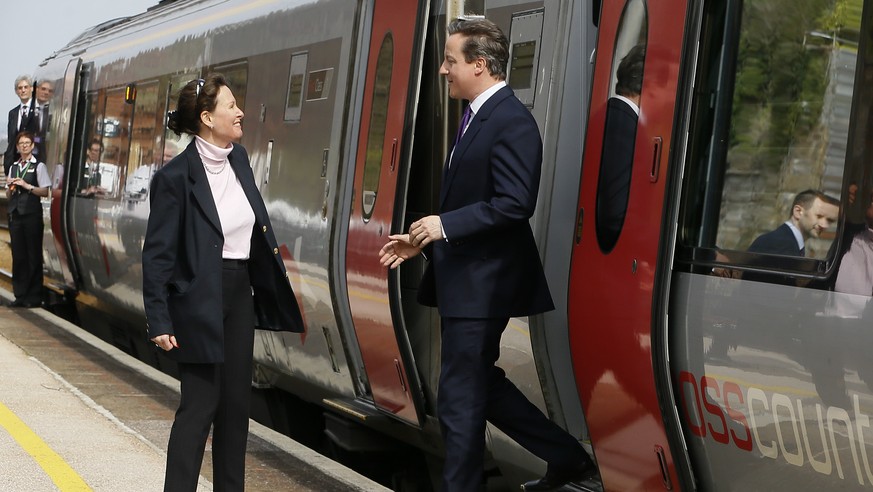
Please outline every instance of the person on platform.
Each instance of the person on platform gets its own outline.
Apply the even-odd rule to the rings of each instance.
[[[12,281],[15,300],[11,303],[11,307],[39,307],[42,301],[43,257],[43,232],[44,228],[42,204],[40,198],[48,196],[51,185],[51,181],[44,163],[37,161],[33,153],[35,135],[31,132],[25,131],[19,133],[15,139],[19,159],[11,165],[6,177],[6,190],[9,230],[11,242],[12,264]]]
[[[446,80],[450,97],[469,101],[444,170],[438,212],[412,223],[408,234],[393,234],[379,252],[381,264],[393,268],[426,249],[429,262],[421,282],[418,302],[438,308],[441,319],[441,368],[436,407],[446,448],[441,489],[452,492],[480,490],[483,484],[486,419],[549,465],[546,476],[522,485],[528,491],[553,490],[569,482],[584,480],[596,474],[596,467],[578,440],[545,416],[507,378],[503,370],[496,366],[501,336],[511,317],[531,315],[554,309],[529,220],[536,206],[542,162],[542,142],[535,119],[505,83],[509,46],[506,36],[493,22],[478,19],[452,22],[449,26],[443,62],[439,72]]]
[[[9,141],[7,148],[4,154],[4,173],[8,175],[9,170],[13,163],[17,162],[20,156],[15,141],[15,137],[22,131],[27,131],[37,134],[38,132],[37,121],[34,115],[35,104],[33,98],[32,78],[27,75],[21,75],[15,79],[15,91],[20,100],[20,104],[9,111],[7,123],[7,134]]]
[[[186,149],[153,175],[150,190],[150,211],[142,255],[144,304],[149,338],[164,354],[177,362],[182,396],[168,442],[165,491],[195,491],[209,430],[213,428],[213,482],[217,491],[244,491],[245,465],[254,336],[254,326],[266,330],[303,332],[304,325],[265,206],[256,185],[246,150],[236,142],[241,138],[243,115],[223,75],[215,73],[187,84],[179,92],[176,110],[169,115],[168,128],[178,134],[185,133],[196,136]]]

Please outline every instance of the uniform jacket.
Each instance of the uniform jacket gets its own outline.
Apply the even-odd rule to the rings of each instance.
[[[153,175],[150,196],[151,208],[143,250],[143,293],[149,339],[161,334],[174,334],[181,346],[166,353],[180,362],[221,362],[224,353],[222,311],[222,260],[223,236],[217,211],[200,157],[193,141],[184,151]],[[248,265],[253,291],[257,328],[278,331],[304,332],[304,327],[299,308],[286,273],[266,208],[257,188],[245,149],[235,144],[228,158],[255,214],[255,222]]]
[[[503,87],[486,101],[473,118],[450,158],[453,162],[445,169],[440,196],[439,214],[447,239],[429,244],[430,261],[426,268],[419,292],[419,302],[438,307],[441,316],[464,318],[498,318],[524,316],[554,309],[529,220],[536,206],[542,162],[542,144],[535,120],[509,87]]]

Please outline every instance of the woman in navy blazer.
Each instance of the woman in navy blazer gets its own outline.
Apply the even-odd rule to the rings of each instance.
[[[224,77],[213,73],[206,78],[189,82],[180,92],[176,111],[171,113],[167,126],[177,134],[185,133],[196,136],[187,149],[154,174],[150,194],[151,208],[143,250],[143,293],[149,339],[169,357],[178,362],[182,397],[168,443],[165,491],[196,491],[208,431],[213,427],[213,482],[217,490],[243,490],[245,456],[248,426],[254,328],[300,332],[305,329],[263,201],[256,186],[245,148],[233,142],[242,137],[242,114]]]

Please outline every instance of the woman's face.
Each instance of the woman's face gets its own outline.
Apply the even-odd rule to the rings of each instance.
[[[226,86],[222,86],[219,91],[214,111],[210,112],[204,112],[201,117],[206,128],[205,135],[200,136],[209,141],[211,135],[211,143],[223,148],[227,147],[231,142],[239,140],[242,136],[242,129],[241,122],[244,116],[243,112],[237,105],[234,97],[230,89]]]
[[[33,142],[30,138],[22,136],[17,142],[17,149],[23,160],[29,159],[32,153],[33,149]]]

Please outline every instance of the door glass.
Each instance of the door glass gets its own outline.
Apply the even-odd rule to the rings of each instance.
[[[367,151],[364,165],[362,189],[362,217],[365,222],[369,221],[374,209],[378,191],[382,165],[386,123],[387,119],[391,77],[393,68],[394,48],[393,37],[389,32],[384,38],[379,52],[375,75],[374,89],[367,142]]]
[[[628,204],[637,126],[639,115],[645,57],[647,29],[647,14],[645,0],[631,0],[625,5],[616,35],[610,84],[610,97],[608,101],[604,125],[604,133],[596,200],[596,228],[598,244],[604,253],[609,253],[617,242],[623,226]]]

